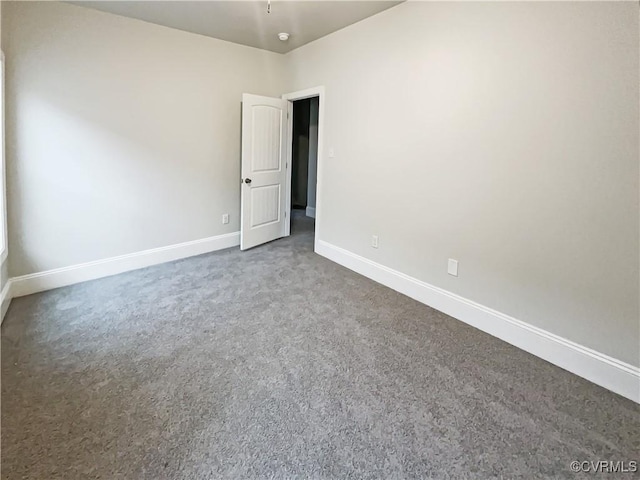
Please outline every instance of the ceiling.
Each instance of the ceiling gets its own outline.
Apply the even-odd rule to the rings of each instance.
[[[68,3],[87,7],[211,37],[281,53],[285,53],[328,34],[401,3],[397,1],[320,1],[316,0],[294,1],[271,0],[271,13],[267,13],[267,1],[237,1],[72,1]],[[278,39],[279,32],[286,32],[290,34],[288,42],[283,42]]]

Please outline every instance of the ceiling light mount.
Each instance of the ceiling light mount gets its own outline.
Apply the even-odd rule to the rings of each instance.
[[[278,38],[283,42],[288,40],[290,36],[290,34],[285,32],[282,32],[278,34]]]

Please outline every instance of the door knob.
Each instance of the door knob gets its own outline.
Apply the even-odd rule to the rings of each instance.
[[[253,181],[249,178],[247,178],[244,180],[246,184],[249,184]]]

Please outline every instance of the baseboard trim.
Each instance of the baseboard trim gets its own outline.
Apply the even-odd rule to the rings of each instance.
[[[470,325],[492,335],[566,370],[640,404],[640,368],[628,364],[482,305],[377,263],[324,241],[316,241],[315,252],[345,267]]]
[[[138,252],[72,266],[11,278],[10,285],[7,295],[11,298],[18,297],[56,288],[118,274],[163,263],[223,249],[238,246],[240,239],[240,232],[231,233]]]
[[[9,307],[12,298],[11,294],[12,288],[12,283],[13,283],[12,279],[8,279],[5,285],[0,293],[0,324],[1,324]]]
[[[306,207],[306,216],[309,217],[314,218],[315,220],[316,215],[316,211],[315,207]]]

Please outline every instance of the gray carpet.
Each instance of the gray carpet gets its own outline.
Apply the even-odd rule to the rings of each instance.
[[[635,404],[313,254],[312,221],[300,218],[294,225],[294,235],[246,252],[231,249],[13,300],[2,329],[2,479],[171,479],[346,478],[369,479],[422,478],[577,478],[568,467],[572,460],[638,460],[640,445],[640,411]]]

